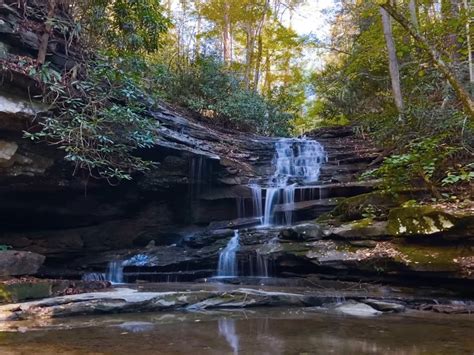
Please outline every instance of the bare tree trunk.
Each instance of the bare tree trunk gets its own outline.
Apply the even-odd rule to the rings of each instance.
[[[228,64],[232,63],[231,34],[230,11],[230,5],[228,1],[225,1],[224,6],[224,10],[223,39],[223,52],[224,62]]]
[[[400,82],[399,68],[392,28],[391,19],[389,15],[385,9],[381,8],[382,21],[383,27],[387,48],[389,60],[389,69],[391,80],[392,88],[395,104],[399,113],[402,113],[404,108]]]
[[[416,0],[410,0],[409,3],[409,9],[411,21],[414,26],[418,31],[419,29],[419,24],[418,20],[417,7]]]
[[[195,0],[195,9],[197,14],[196,25],[195,43],[194,53],[194,57],[197,58],[200,56],[200,49],[201,43],[200,38],[202,22],[200,4],[201,6],[201,4],[200,0]]]
[[[270,53],[267,52],[265,62],[265,86],[264,84],[266,95],[269,96],[270,96],[271,92],[272,78],[271,80],[271,70]]]
[[[471,23],[473,20],[471,16],[472,12],[472,9],[474,9],[474,6],[472,5],[470,0],[464,0],[464,6],[465,10],[468,15],[468,18],[466,24],[466,31],[468,46],[468,59],[469,71],[470,83],[473,87],[474,85],[474,60],[473,56],[474,56],[472,45],[471,30]]]
[[[255,43],[255,38],[254,31],[250,23],[245,27],[247,27],[246,32],[246,53],[245,68],[244,81],[246,89],[250,88],[251,74],[253,60]]]
[[[44,31],[41,37],[40,44],[39,44],[37,60],[39,64],[44,64],[45,62],[50,35],[51,35],[53,29],[52,22],[54,15],[56,5],[55,0],[48,0],[48,7],[47,18],[44,25]]]
[[[474,120],[474,104],[467,90],[462,85],[450,68],[445,62],[441,53],[420,33],[416,29],[394,6],[388,3],[380,5],[407,31],[408,31],[418,44],[430,57],[438,69],[449,82],[463,106],[465,112]]]
[[[452,60],[453,64],[458,65],[460,60],[459,55],[460,46],[458,42],[457,28],[453,28],[452,23],[458,20],[460,14],[459,11],[460,10],[458,0],[442,0],[442,11],[443,19],[448,29],[448,33],[446,37],[447,50],[450,55],[450,59]]]
[[[257,90],[259,85],[260,77],[261,59],[262,61],[263,43],[262,33],[266,20],[267,16],[267,12],[270,6],[270,1],[266,0],[264,6],[261,19],[259,21],[256,33],[257,39],[257,56],[255,62],[254,88]]]
[[[254,81],[254,86],[255,90],[258,90],[258,86],[260,81],[260,74],[262,57],[263,47],[263,41],[261,33],[258,37],[257,55],[256,59],[256,63]]]

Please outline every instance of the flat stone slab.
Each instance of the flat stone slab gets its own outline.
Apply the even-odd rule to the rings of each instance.
[[[230,291],[203,291],[155,292],[142,292],[128,288],[118,288],[113,290],[104,292],[96,292],[50,298],[38,301],[11,304],[0,306],[0,321],[5,321],[44,318],[52,318],[82,315],[137,312],[146,312],[179,309],[198,310],[213,308],[240,308],[262,306],[280,306],[291,307],[318,306],[331,301],[332,297],[315,297],[311,295],[297,293],[275,292],[245,288],[241,288]]]

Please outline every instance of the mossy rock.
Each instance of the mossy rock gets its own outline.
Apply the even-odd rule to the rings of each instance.
[[[26,300],[34,299],[38,299],[50,297],[53,295],[51,282],[25,282],[9,284],[4,284],[0,285],[0,303],[19,302]]]
[[[471,235],[474,230],[474,215],[464,215],[447,212],[440,209],[436,209],[430,206],[416,206],[414,207],[405,207],[395,208],[390,211],[388,218],[388,225],[387,230],[391,235],[410,236],[430,235],[440,233],[452,232],[457,231],[459,235]]]
[[[362,219],[369,211],[373,211],[376,215],[385,215],[389,212],[390,208],[397,207],[410,199],[407,196],[381,191],[372,192],[355,196],[344,199],[331,213],[332,216],[337,218],[341,221],[344,222]]]

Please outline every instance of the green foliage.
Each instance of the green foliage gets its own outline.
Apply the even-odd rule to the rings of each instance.
[[[38,73],[45,87],[44,101],[51,105],[50,114],[39,122],[40,130],[26,132],[25,136],[33,140],[45,140],[65,151],[65,159],[74,163],[77,170],[85,169],[91,176],[110,180],[131,179],[131,173],[145,171],[153,164],[133,154],[136,149],[152,146],[156,138],[155,121],[146,114],[145,97],[141,88],[128,70],[129,66],[125,65],[126,70],[122,69],[123,60],[108,57],[89,64],[87,76],[82,80],[76,80],[70,83],[65,83],[55,74],[46,75]],[[48,69],[44,66],[43,71]]]
[[[155,52],[160,46],[160,41],[161,37],[168,29],[171,23],[163,14],[163,9],[160,4],[160,0],[132,0],[134,1],[120,0],[111,1],[105,0],[90,0],[84,10],[82,17],[85,21],[85,25],[89,38],[94,45],[106,46],[101,50],[108,50],[109,54],[114,53],[121,56],[134,55],[138,52]]]
[[[464,183],[469,183],[474,180],[474,162],[466,165],[458,165],[455,167],[450,169],[446,172],[446,176],[442,180],[442,185],[444,186],[457,184]]]
[[[291,115],[280,110],[278,104],[266,99],[255,91],[244,87],[242,79],[236,74],[227,69],[220,61],[213,57],[200,57],[181,70],[172,71],[161,66],[156,66],[155,83],[163,95],[170,100],[187,107],[210,119],[215,119],[222,123],[228,122],[236,127],[246,129],[253,129],[260,134],[273,134],[286,135],[288,131],[288,125]]]
[[[384,189],[391,191],[395,191],[411,187],[414,184],[420,183],[425,185],[431,189],[439,180],[447,159],[456,151],[456,148],[443,144],[441,138],[424,138],[408,144],[406,152],[401,154],[394,154],[386,158],[380,167],[366,175],[370,175],[382,178],[382,185]]]
[[[398,59],[400,79],[405,109],[400,114],[395,107],[390,78],[387,49],[381,22],[380,7],[374,2],[350,2],[342,1],[333,22],[331,47],[335,48],[322,69],[312,74],[310,81],[317,98],[311,107],[309,116],[318,126],[333,125],[347,120],[365,133],[369,133],[377,143],[393,154],[387,157],[380,168],[364,174],[363,178],[382,178],[384,189],[394,191],[416,186],[426,186],[438,197],[438,188],[469,183],[472,179],[472,168],[468,164],[472,159],[474,140],[473,122],[463,113],[461,104],[446,79],[433,64],[431,59],[415,42],[397,22],[393,21],[393,34]],[[442,1],[442,6],[432,12],[425,9],[426,4],[417,3],[418,9],[417,13],[420,30],[433,46],[443,52],[443,59],[455,70],[459,79],[465,83],[468,79],[467,54],[465,50],[467,41],[465,27],[468,17],[462,6],[454,9],[449,1]],[[407,3],[402,2],[397,7],[409,19]]]

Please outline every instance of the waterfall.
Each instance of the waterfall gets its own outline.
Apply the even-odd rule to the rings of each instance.
[[[111,282],[113,284],[120,284],[124,283],[123,270],[124,266],[124,262],[121,260],[115,260],[109,262],[106,274],[106,280]]]
[[[114,260],[109,262],[106,274],[105,279],[113,284],[120,284],[124,283],[124,275],[123,270],[125,266],[146,266],[149,262],[149,257],[144,254],[137,254],[126,260]]]
[[[275,223],[275,209],[276,205],[281,204],[288,206],[292,206],[295,202],[295,186],[317,181],[319,178],[321,165],[326,161],[327,156],[322,145],[316,141],[304,138],[300,139],[293,139],[285,138],[275,142],[275,155],[273,161],[275,169],[266,186],[262,187],[254,184],[250,185],[254,209],[254,216],[258,217],[262,216],[262,224],[267,226]],[[284,224],[291,224],[293,216],[292,208],[288,208],[285,212],[283,218]],[[265,205],[262,212],[262,190],[265,190]]]
[[[81,280],[86,281],[107,281],[106,276],[104,273],[94,272],[91,272],[83,274]]]
[[[253,216],[261,219],[263,218],[262,199],[262,187],[257,184],[251,184],[250,187],[252,192],[253,212]]]
[[[239,231],[234,229],[234,236],[230,240],[225,248],[220,252],[219,257],[217,277],[234,277],[238,276],[238,268],[236,256],[236,253],[239,249]]]

